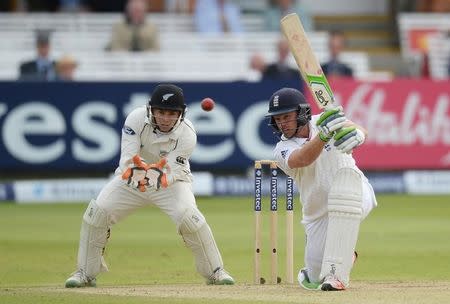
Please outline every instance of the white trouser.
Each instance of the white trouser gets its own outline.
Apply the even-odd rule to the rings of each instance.
[[[320,281],[320,276],[327,233],[328,220],[328,216],[327,214],[311,222],[304,224],[306,235],[305,262],[305,266],[307,269],[310,280],[316,282]],[[363,181],[363,191],[362,214],[362,219],[364,219],[377,204],[372,186],[367,181]]]
[[[192,184],[185,182],[176,182],[169,187],[158,191],[149,190],[145,192],[141,192],[128,186],[122,181],[120,177],[116,176],[104,187],[98,196],[96,202],[99,207],[106,211],[108,215],[108,226],[115,224],[137,209],[144,206],[150,205],[154,205],[160,208],[164,213],[168,215],[171,219],[178,227],[185,212],[189,207],[196,207],[195,198],[192,191]]]
[[[96,200],[89,205],[84,217],[81,232],[78,263],[78,268],[84,270],[90,278],[94,278],[99,272],[108,270],[101,256],[102,249],[106,244],[106,237],[108,229],[137,209],[150,204],[155,205],[171,218],[175,225],[194,255],[199,273],[205,278],[209,278],[215,269],[224,267],[211,231],[202,213],[198,210],[192,190],[192,184],[187,182],[175,182],[167,188],[156,191],[151,190],[141,192],[126,185],[120,177],[116,176],[103,188]],[[95,216],[91,219],[95,208]]]

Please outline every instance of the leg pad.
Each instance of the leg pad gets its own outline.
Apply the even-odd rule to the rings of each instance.
[[[346,286],[348,285],[352,261],[353,253],[355,249],[360,224],[362,217],[362,180],[360,174],[356,171],[350,168],[341,168],[336,175],[328,197],[328,223],[324,254],[321,270],[320,278],[322,279],[329,275],[335,276]]]
[[[109,237],[109,233],[107,217],[107,213],[97,205],[95,200],[91,200],[84,214],[80,234],[80,239],[78,255],[78,269],[83,270],[87,277],[91,279],[95,278],[100,272],[108,271],[108,268],[104,260],[103,255],[106,244]]]
[[[191,249],[195,258],[197,271],[205,278],[208,279],[217,268],[223,268],[223,262],[212,233],[211,230],[204,217],[197,208],[193,207],[188,209],[187,209],[182,218],[179,227],[179,232],[182,236],[187,247]]]

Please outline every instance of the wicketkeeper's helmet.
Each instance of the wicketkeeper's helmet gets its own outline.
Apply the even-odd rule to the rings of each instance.
[[[303,94],[299,90],[292,88],[282,88],[274,93],[271,97],[269,103],[269,108],[268,113],[265,115],[270,119],[269,126],[273,127],[278,134],[280,131],[274,120],[273,116],[288,113],[293,111],[297,111],[297,128],[306,125],[310,121],[311,117],[311,109],[309,104]]]
[[[184,97],[183,92],[181,88],[175,85],[171,84],[159,84],[154,90],[148,103],[151,108],[167,109],[180,111],[183,115],[186,108],[186,105],[184,101]]]
[[[174,126],[171,131],[175,129],[183,120],[185,115],[186,109],[186,105],[184,99],[183,90],[179,87],[175,85],[171,84],[159,84],[154,90],[148,102],[147,109],[147,114],[154,128],[158,128],[155,121],[153,116],[152,109],[164,109],[169,110],[180,111],[180,115],[178,121]]]

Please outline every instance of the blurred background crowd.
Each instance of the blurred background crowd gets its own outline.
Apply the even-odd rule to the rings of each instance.
[[[295,12],[299,14],[326,74],[368,80],[387,80],[397,77],[422,77],[440,79],[449,77],[450,37],[450,0],[333,1],[291,0],[63,0],[5,0],[0,2],[0,35],[3,39],[0,48],[0,80],[55,81],[90,80],[201,81],[209,80],[224,81],[299,78],[287,45],[280,35],[279,20],[288,13]]]

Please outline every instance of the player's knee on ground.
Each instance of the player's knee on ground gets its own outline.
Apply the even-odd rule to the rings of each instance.
[[[205,278],[209,278],[218,267],[222,268],[223,266],[222,258],[218,249],[211,230],[204,217],[198,209],[194,207],[189,207],[183,215],[178,228],[179,232],[182,236],[185,242],[187,247],[191,249],[195,257],[197,271]]]
[[[360,223],[362,216],[362,182],[361,175],[353,169],[349,168],[341,168],[334,178],[333,183],[328,196],[328,224],[324,255],[321,272],[321,279],[329,274],[336,274],[345,285],[348,285],[350,272],[352,264],[352,256],[356,245]]]
[[[91,200],[84,214],[80,235],[80,240],[78,256],[78,268],[83,269],[88,277],[93,278],[99,273],[108,270],[105,262],[103,258],[103,252],[106,245],[109,234],[108,229],[108,217],[106,211],[97,205],[96,200]]]

